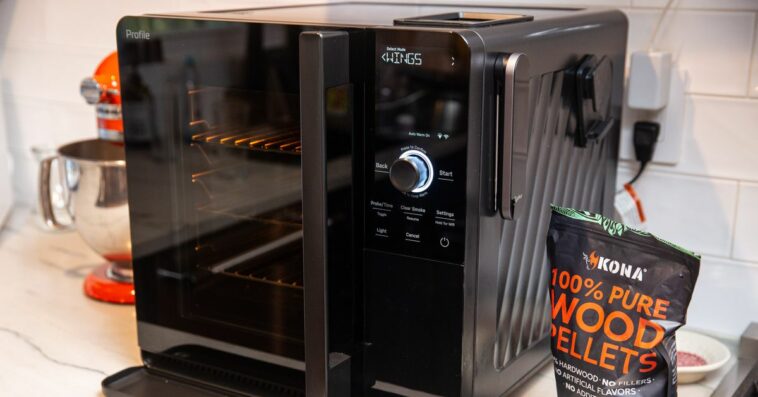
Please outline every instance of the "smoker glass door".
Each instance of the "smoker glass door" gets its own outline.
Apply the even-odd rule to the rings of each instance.
[[[262,357],[278,356],[290,359],[290,364],[304,361],[303,244],[301,143],[299,116],[298,38],[302,27],[150,18],[126,18],[120,23],[118,32],[125,126],[137,304],[139,321],[247,348],[246,353],[263,352]]]

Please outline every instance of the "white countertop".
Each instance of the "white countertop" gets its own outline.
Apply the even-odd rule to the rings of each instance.
[[[511,397],[530,397],[535,396],[544,397],[557,396],[556,387],[552,362],[544,367],[527,383],[514,393]],[[728,363],[719,371],[710,376],[706,377],[703,381],[697,383],[680,385],[678,387],[678,397],[706,397],[711,396],[713,392],[728,369],[737,361],[732,357]]]
[[[29,211],[21,209],[12,214],[0,236],[0,273],[3,279],[0,290],[0,387],[4,396],[63,396],[92,397],[100,395],[100,382],[105,376],[140,362],[136,339],[134,307],[96,302],[85,297],[82,288],[84,278],[92,268],[103,263],[103,259],[89,249],[76,232],[48,233],[37,228]]]
[[[34,217],[28,210],[20,209],[12,214],[0,236],[0,274],[3,278],[0,294],[0,355],[0,389],[5,396],[100,396],[100,381],[105,377],[127,367],[141,364],[136,339],[135,315],[133,307],[96,302],[85,297],[82,290],[83,279],[91,269],[103,263],[102,259],[88,248],[75,232],[55,233],[44,232],[35,226]],[[550,363],[517,392],[515,396],[556,396],[552,367]],[[683,397],[710,396],[726,369],[698,384],[679,386],[679,395]]]

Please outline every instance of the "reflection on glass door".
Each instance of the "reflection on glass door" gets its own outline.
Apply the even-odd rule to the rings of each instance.
[[[188,219],[193,219],[195,229],[194,256],[197,277],[189,288],[187,307],[190,316],[226,322],[235,326],[254,329],[301,341],[303,333],[302,226],[300,153],[302,149],[298,121],[285,108],[298,100],[296,95],[249,92],[215,87],[194,88],[188,92],[191,118],[189,122],[190,141],[185,143],[182,150],[183,166],[189,177],[184,193],[190,201]]]
[[[120,36],[125,29],[151,31],[150,40],[120,40],[119,48],[123,88],[131,215],[133,227],[137,291],[145,297],[138,306],[138,320],[178,331],[301,361],[304,357],[303,334],[302,174],[299,117],[298,39],[303,27],[151,18],[126,18],[120,25]]]

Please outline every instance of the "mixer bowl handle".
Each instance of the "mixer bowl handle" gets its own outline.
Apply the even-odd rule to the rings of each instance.
[[[55,215],[51,195],[50,181],[52,166],[53,162],[58,160],[58,156],[54,156],[45,159],[40,163],[39,185],[38,189],[39,195],[39,206],[44,224],[49,228],[53,230],[65,230],[73,228],[73,224],[66,224],[59,222]]]

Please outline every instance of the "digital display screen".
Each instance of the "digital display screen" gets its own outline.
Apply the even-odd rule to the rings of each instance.
[[[445,47],[419,46],[402,46],[391,44],[377,47],[375,54],[377,61],[376,99],[378,107],[376,112],[377,130],[381,135],[392,136],[398,139],[409,137],[427,138],[431,141],[442,141],[452,139],[465,129],[466,119],[461,115],[464,108],[460,95],[460,91],[466,91],[468,87],[460,84],[460,77],[465,75],[465,68],[456,59],[456,53]]]
[[[419,66],[423,64],[423,57],[421,52],[411,52],[401,47],[387,47],[386,51],[381,54],[380,58],[384,63],[412,65]]]

